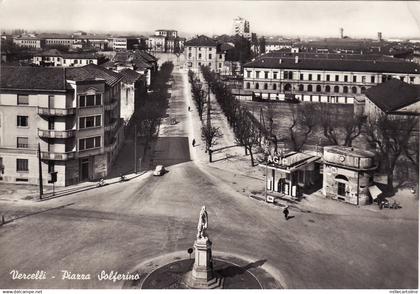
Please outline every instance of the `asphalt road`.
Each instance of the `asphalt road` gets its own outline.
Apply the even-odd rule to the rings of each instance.
[[[251,199],[234,191],[228,184],[224,183],[190,160],[187,129],[185,121],[187,106],[182,100],[182,75],[174,73],[174,84],[169,113],[177,113],[178,124],[172,125],[164,123],[154,156],[154,162],[167,162],[168,173],[161,177],[153,177],[150,173],[127,182],[115,184],[46,202],[25,205],[1,202],[3,211],[16,212],[27,216],[0,227],[0,288],[120,288],[123,282],[99,281],[96,276],[103,270],[125,273],[146,260],[168,253],[185,250],[193,245],[200,208],[205,204],[209,213],[209,234],[215,251],[247,257],[253,261],[266,260],[265,265],[276,269],[282,280],[284,287],[293,288],[417,288],[418,264],[418,219],[385,217],[368,211],[363,215],[310,213],[292,210],[293,219],[285,221],[279,209]],[[47,280],[13,280],[10,274],[12,270],[27,273],[45,270]],[[62,279],[63,270],[90,276],[91,280],[78,280]]]

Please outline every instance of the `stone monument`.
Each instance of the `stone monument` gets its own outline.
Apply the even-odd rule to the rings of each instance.
[[[223,278],[216,273],[213,269],[212,248],[212,243],[209,238],[207,233],[208,223],[208,215],[205,206],[203,206],[200,212],[199,220],[197,228],[197,237],[194,243],[195,255],[195,261],[192,270],[187,273],[184,279],[185,283],[189,288],[200,289],[208,289],[223,288]]]

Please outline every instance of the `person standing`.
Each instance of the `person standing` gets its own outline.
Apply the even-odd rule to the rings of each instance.
[[[195,147],[195,144],[196,142],[194,138],[192,141],[192,146]]]
[[[287,204],[286,206],[283,210],[283,213],[286,220],[288,220],[289,212]]]

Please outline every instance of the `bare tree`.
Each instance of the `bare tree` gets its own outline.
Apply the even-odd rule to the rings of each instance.
[[[254,160],[253,149],[258,145],[259,141],[258,137],[259,135],[259,129],[255,125],[250,117],[250,115],[245,108],[241,108],[238,113],[237,117],[237,121],[234,130],[236,136],[236,140],[238,144],[244,146],[245,150],[245,155],[248,155],[248,151],[251,158],[251,165],[254,166]]]
[[[292,150],[297,151],[301,151],[303,147],[314,130],[317,124],[317,116],[314,104],[307,103],[300,106],[293,106],[292,108],[291,123],[288,128],[289,136],[288,140],[291,146]]]
[[[201,128],[201,136],[202,140],[206,142],[206,150],[208,151],[209,155],[209,162],[212,162],[212,160],[211,153],[212,155],[211,147],[217,144],[218,139],[222,137],[223,136],[219,128],[211,126],[206,125]]]
[[[416,187],[415,191],[417,199],[419,199],[419,168],[419,157],[420,153],[419,146],[420,142],[419,141],[419,135],[418,131],[414,131],[413,133],[415,133],[411,137],[407,145],[405,146],[404,151],[405,155],[409,160],[414,170],[415,178],[413,179],[416,183]]]
[[[394,171],[397,161],[406,149],[412,135],[417,122],[417,118],[403,116],[399,117],[395,116],[389,116],[385,114],[381,114],[376,118],[367,120],[366,136],[369,143],[373,146],[375,146],[379,154],[382,169],[387,175],[387,185],[390,192],[394,191],[393,181],[394,183]]]
[[[319,123],[322,130],[324,136],[330,144],[337,145],[352,146],[353,141],[362,134],[363,128],[365,121],[364,117],[359,115],[346,118],[339,117],[341,114],[329,104],[321,103],[318,110],[319,114]]]

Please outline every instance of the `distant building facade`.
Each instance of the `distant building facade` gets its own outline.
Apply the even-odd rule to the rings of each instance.
[[[47,184],[48,173],[57,172],[57,186],[66,186],[89,180],[93,180],[107,175],[116,156],[123,140],[122,124],[120,118],[120,76],[96,65],[91,65],[75,68],[51,68],[3,66],[0,84],[0,160],[2,171],[0,182],[37,184],[39,180],[37,147],[40,143],[41,164],[44,184]]]
[[[269,100],[279,100],[296,99],[301,101],[350,104],[363,102],[365,90],[392,78],[397,78],[412,84],[420,84],[420,66],[414,63],[397,60],[390,58],[378,57],[374,60],[372,56],[333,54],[299,53],[282,53],[272,52],[258,57],[254,60],[244,65],[243,76],[243,89],[252,92],[256,99]]]
[[[251,37],[250,26],[249,21],[241,17],[236,17],[233,21],[233,27],[232,34],[235,35],[239,35],[248,39],[252,38]]]
[[[35,36],[27,36],[21,35],[23,36],[14,37],[13,40],[13,44],[17,45],[15,46],[30,48],[41,49],[43,46],[44,42],[45,41],[40,38]]]
[[[186,62],[185,67],[192,70],[198,70],[202,66],[209,66],[210,69],[216,72],[221,72],[224,68],[225,57],[225,53],[220,50],[220,44],[215,40],[206,36],[202,35],[197,37],[187,41],[186,40],[184,53]]]
[[[183,52],[184,48],[185,38],[178,37],[178,32],[175,30],[156,30],[154,34],[147,39],[146,43],[148,48],[151,52],[174,53],[178,53]]]
[[[95,53],[86,53],[88,52],[80,53],[62,53],[55,49],[50,49],[50,50],[43,52],[34,55],[32,60],[33,64],[41,66],[67,67],[75,67],[84,66],[90,64],[98,64],[98,59]]]

